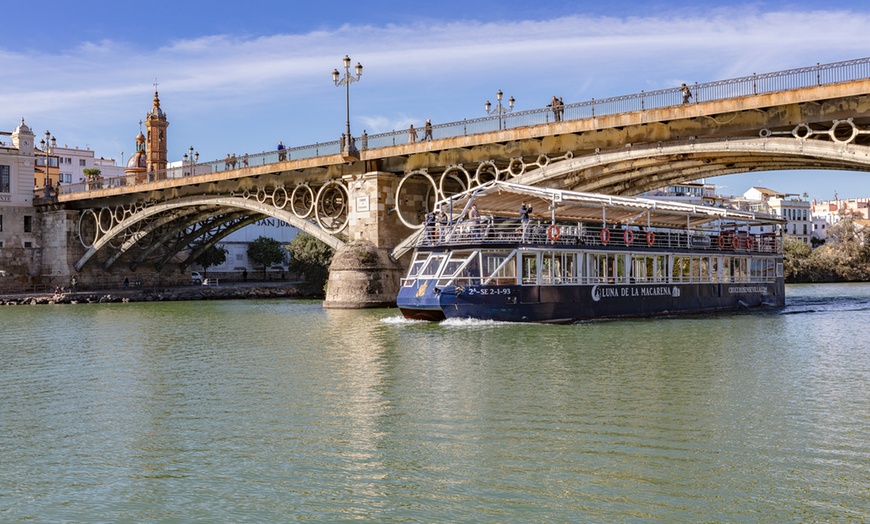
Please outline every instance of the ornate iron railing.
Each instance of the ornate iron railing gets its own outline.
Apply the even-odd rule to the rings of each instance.
[[[870,57],[851,60],[704,83],[689,85],[692,95],[690,103],[694,104],[839,83],[870,78]],[[680,87],[665,89],[574,103],[564,105],[559,119],[569,121],[676,106],[684,104]],[[555,117],[552,107],[542,108],[433,125],[433,139],[458,137],[507,129],[553,123]],[[222,159],[159,171],[63,186],[63,191],[80,192],[100,188],[135,184],[231,170],[242,167],[242,158],[237,156],[235,165]],[[353,138],[357,150],[377,149],[411,142],[409,130],[400,130]],[[341,150],[340,140],[288,148],[283,151],[287,160],[310,158],[339,154]],[[278,150],[248,156],[248,166],[272,164],[281,161]],[[423,125],[415,129],[419,141],[423,136]]]

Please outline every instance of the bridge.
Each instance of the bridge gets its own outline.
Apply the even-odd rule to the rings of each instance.
[[[82,249],[63,254],[76,271],[111,271],[116,264],[162,271],[173,264],[183,270],[204,250],[237,229],[267,216],[279,218],[338,249],[364,241],[374,248],[376,262],[368,273],[388,273],[371,303],[380,305],[384,296],[396,295],[402,243],[421,229],[423,217],[437,200],[493,179],[572,190],[631,195],[680,182],[751,171],[802,169],[870,170],[870,57],[688,86],[693,98],[685,101],[679,87],[524,111],[432,126],[432,139],[417,141],[405,130],[296,147],[238,158],[187,164],[181,167],[65,186],[62,195],[35,200]],[[344,288],[341,295],[354,295],[353,287],[368,286],[356,275],[344,283],[330,275],[330,290]],[[366,303],[367,299],[328,297],[327,302],[340,306]],[[356,274],[354,269],[333,263],[332,273]]]

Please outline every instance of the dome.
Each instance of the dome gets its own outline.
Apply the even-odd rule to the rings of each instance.
[[[137,168],[146,169],[146,159],[145,152],[140,150],[131,156],[127,163],[126,168]]]
[[[15,128],[14,133],[19,135],[22,134],[28,134],[32,135],[33,134],[31,129],[24,123],[24,118],[22,118],[21,123],[18,127]]]
[[[153,106],[151,110],[148,114],[149,117],[163,118],[167,117],[163,111],[160,107],[160,103],[157,91],[155,91],[153,103]]]

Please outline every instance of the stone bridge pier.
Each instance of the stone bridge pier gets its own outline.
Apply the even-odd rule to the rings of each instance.
[[[348,192],[348,212],[347,243],[336,251],[330,269],[324,304],[325,308],[365,308],[394,306],[405,264],[390,257],[390,251],[414,232],[393,216],[396,211],[396,195],[400,178],[393,173],[379,172],[370,173],[343,176]],[[408,212],[419,215],[426,212],[423,196],[411,199],[399,206]]]

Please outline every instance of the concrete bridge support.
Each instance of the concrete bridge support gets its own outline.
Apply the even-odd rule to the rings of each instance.
[[[395,206],[395,197],[399,178],[390,173],[370,172],[359,175],[348,175],[343,177],[348,189],[348,243],[337,251],[330,268],[325,300],[323,304],[325,308],[364,308],[385,307],[394,306],[404,268],[400,262],[392,260],[389,255],[390,249],[414,232],[389,216]]]

